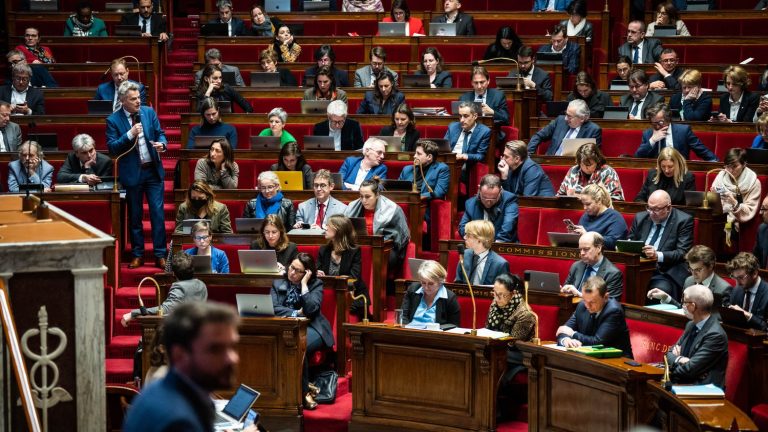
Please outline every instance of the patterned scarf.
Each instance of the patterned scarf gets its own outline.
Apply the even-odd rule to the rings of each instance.
[[[512,330],[513,323],[511,318],[514,314],[521,303],[522,297],[519,293],[515,293],[512,297],[507,305],[501,307],[494,303],[491,306],[488,314],[486,326],[488,329],[508,333]]]
[[[41,62],[46,63],[53,63],[53,59],[48,57],[47,56],[45,51],[43,47],[39,45],[32,47],[27,46],[27,49],[37,57]]]
[[[302,305],[302,300],[300,295],[301,287],[293,284],[289,284],[289,287],[286,300],[285,302],[285,306],[295,310],[301,309]]]

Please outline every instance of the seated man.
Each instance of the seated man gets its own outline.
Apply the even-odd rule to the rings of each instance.
[[[715,273],[716,256],[714,251],[708,247],[703,245],[694,245],[685,257],[691,274],[684,282],[684,289],[694,285],[702,285],[710,289],[712,292],[714,300],[713,306],[716,308],[721,307],[726,307],[730,305],[730,299],[733,288],[728,283]],[[654,299],[658,300],[662,303],[671,304],[679,308],[683,307],[681,302],[662,291],[657,288],[649,290],[647,295],[649,299]]]
[[[166,22],[162,15],[158,13],[153,13],[153,9],[152,0],[139,0],[138,12],[124,15],[121,19],[120,25],[138,26],[141,27],[141,32],[143,37],[157,37],[160,42],[165,42],[170,38],[166,32]]]
[[[645,245],[642,250],[643,257],[657,260],[657,269],[651,278],[649,288],[658,288],[674,298],[678,298],[685,280],[688,275],[688,271],[685,256],[692,246],[693,240],[693,218],[686,213],[671,206],[671,198],[665,190],[657,190],[650,195],[647,206],[647,210],[637,213],[634,218],[629,234],[629,240],[643,241]]]
[[[645,38],[646,24],[642,21],[636,20],[630,22],[627,27],[627,41],[618,48],[618,56],[626,56],[631,60],[633,65],[642,64],[651,64],[656,63],[659,59],[663,48],[659,40],[654,38]]]
[[[768,284],[758,274],[759,269],[758,262],[755,256],[746,252],[741,252],[729,262],[726,267],[728,272],[737,283],[731,295],[729,308],[743,312],[748,322],[749,327],[763,331],[768,330]]]
[[[110,68],[110,72],[112,77],[112,82],[101,83],[98,87],[94,99],[97,100],[109,100],[113,101],[113,112],[118,111],[122,106],[118,96],[117,88],[125,81],[131,81],[138,85],[140,94],[141,104],[147,106],[146,95],[146,89],[144,85],[128,78],[130,72],[124,58],[119,58],[112,61]]]
[[[568,348],[575,348],[583,346],[602,345],[622,350],[624,357],[633,357],[628,328],[626,323],[622,306],[617,300],[610,298],[605,281],[600,276],[592,276],[583,283],[582,290],[582,301],[577,305],[576,309],[565,325],[559,327],[556,332],[558,344]]]
[[[41,87],[52,88],[59,87],[57,82],[50,73],[47,67],[42,64],[29,64],[32,70],[31,85],[33,87]],[[12,69],[15,64],[26,61],[23,53],[17,49],[11,49],[6,55],[8,63],[8,81],[12,81]]]
[[[334,147],[336,151],[345,150],[354,150],[361,149],[363,144],[362,131],[360,124],[355,120],[347,118],[347,104],[340,100],[336,100],[328,104],[327,111],[328,121],[320,122],[314,125],[312,135],[319,136],[330,136],[334,138]]]
[[[31,66],[24,62],[19,62],[12,67],[12,82],[8,85],[0,88],[0,100],[11,103],[11,115],[41,115],[45,114],[44,101],[44,93],[39,89],[35,88],[30,85],[30,81],[32,74]]]
[[[449,142],[452,152],[456,154],[456,161],[467,161],[462,168],[462,182],[468,180],[468,173],[472,163],[484,162],[491,137],[491,129],[484,125],[477,122],[478,114],[474,102],[461,102],[458,107],[459,121],[450,123],[444,138]]]
[[[0,100],[0,152],[16,152],[21,144],[22,135],[21,134],[21,129],[19,125],[10,121],[12,107],[10,103]]]
[[[18,159],[10,162],[8,165],[8,175],[7,179],[8,187],[8,192],[17,193],[21,191],[20,185],[31,184],[41,184],[45,192],[50,192],[52,187],[53,175],[54,169],[52,165],[45,161],[43,151],[39,144],[35,141],[26,141],[18,148]]]
[[[481,66],[475,66],[472,70],[472,84],[475,90],[464,93],[459,99],[459,101],[476,102],[482,104],[482,116],[493,116],[494,124],[505,125],[509,125],[509,113],[505,94],[500,90],[488,88],[490,83],[489,74],[485,67]]]
[[[236,86],[245,86],[244,80],[238,67],[229,65],[223,64],[220,51],[216,48],[209,48],[205,54],[205,66],[196,72],[195,73],[195,79],[193,87],[197,88],[202,77],[203,72],[206,66],[212,65],[217,66],[221,69],[222,73],[226,72],[230,72],[234,73]]]
[[[92,186],[102,182],[102,177],[108,177],[113,175],[113,161],[106,155],[96,151],[94,138],[87,134],[79,134],[73,138],[72,142],[73,152],[69,153],[57,175],[57,183],[85,183]]]
[[[444,199],[448,190],[450,182],[450,174],[448,166],[445,163],[436,161],[439,151],[437,144],[429,140],[419,140],[416,144],[414,155],[414,164],[405,166],[401,172],[399,179],[414,182],[414,171],[415,173],[415,181],[422,197],[429,199]]]
[[[219,0],[216,4],[218,12],[218,17],[209,21],[209,23],[220,23],[227,24],[228,28],[227,36],[231,37],[244,36],[246,28],[243,20],[233,15],[233,6],[231,0]]]
[[[487,174],[481,180],[477,196],[470,198],[466,201],[465,210],[458,227],[459,234],[464,237],[466,224],[473,220],[487,220],[493,223],[495,231],[495,242],[518,242],[517,227],[519,209],[516,195],[502,189],[501,180],[497,175]]]
[[[602,140],[602,130],[600,126],[594,123],[589,120],[590,112],[588,105],[583,100],[575,99],[569,103],[565,115],[560,115],[539,131],[531,138],[528,144],[528,152],[535,155],[538,145],[543,142],[551,141],[546,154],[549,155],[562,155],[563,150],[562,143],[563,139],[578,138],[595,138],[597,146],[601,146]]]
[[[621,96],[620,101],[620,105],[629,109],[628,120],[641,120],[646,118],[645,116],[647,108],[658,103],[663,103],[666,98],[654,92],[649,92],[649,84],[648,77],[643,69],[634,69],[630,74],[628,79],[629,93]]]
[[[561,292],[581,297],[583,289],[587,280],[594,275],[599,276],[606,284],[609,297],[620,302],[623,291],[622,272],[603,255],[604,240],[601,234],[594,232],[585,232],[579,239],[580,261],[574,262],[562,287]]]
[[[456,23],[456,36],[471,36],[475,35],[475,29],[472,16],[464,13],[460,11],[462,4],[460,0],[444,0],[444,14],[437,16],[437,18],[432,21],[438,23]]]
[[[355,71],[355,76],[354,87],[374,87],[375,79],[381,71],[387,71],[391,73],[394,78],[396,84],[398,80],[398,73],[394,71],[385,65],[386,59],[386,52],[382,46],[375,46],[370,51],[370,64],[362,67]]]
[[[83,1],[77,4],[76,13],[71,15],[66,19],[65,24],[64,36],[87,37],[104,37],[108,36],[106,25],[102,19],[97,17],[93,17],[92,4],[87,1]]]
[[[562,53],[562,63],[564,73],[574,75],[578,73],[580,69],[580,46],[575,42],[568,40],[567,31],[567,27],[558,23],[550,31],[551,44],[539,47],[538,52],[545,53]]]
[[[316,228],[325,229],[327,220],[332,216],[338,214],[343,215],[347,206],[343,203],[330,195],[335,186],[330,172],[326,169],[320,169],[314,174],[313,185],[314,197],[299,204],[296,216],[296,222],[293,228],[301,228],[303,224],[309,224],[311,228]]]
[[[667,361],[669,365],[671,381],[676,384],[713,384],[724,390],[726,369],[728,361],[728,340],[726,332],[721,326],[717,317],[712,315],[713,301],[713,294],[706,286],[696,284],[686,288],[684,292],[682,305],[685,316],[691,320],[686,325],[685,330],[673,348],[666,353]]]
[[[502,180],[504,189],[518,196],[554,196],[554,189],[550,179],[543,170],[540,165],[533,160],[528,155],[527,144],[522,141],[509,141],[505,145],[501,160],[498,165],[498,169]]]
[[[660,57],[660,61],[655,63],[655,67],[657,72],[650,77],[650,83],[649,88],[653,91],[666,89],[681,92],[681,84],[677,81],[684,69],[678,67],[679,57],[672,47],[663,49]]]
[[[653,105],[647,106],[646,115],[652,127],[643,132],[642,141],[634,156],[640,158],[657,158],[662,147],[672,147],[676,150],[686,159],[690,159],[691,149],[700,158],[706,161],[717,161],[715,154],[706,147],[693,132],[690,126],[685,124],[672,124],[669,105],[660,102]]]
[[[517,58],[520,76],[523,78],[523,82],[525,89],[536,89],[539,102],[547,102],[553,100],[553,88],[550,76],[547,71],[535,67],[535,57],[532,48],[524,45],[518,50]],[[513,77],[517,76],[516,71],[510,71],[508,76]]]

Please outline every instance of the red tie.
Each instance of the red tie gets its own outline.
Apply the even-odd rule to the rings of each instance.
[[[324,219],[324,210],[325,204],[319,202],[318,207],[318,212],[315,224],[321,227],[322,227],[322,223]]]

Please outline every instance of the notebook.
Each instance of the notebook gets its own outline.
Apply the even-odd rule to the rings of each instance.
[[[378,22],[378,28],[379,36],[388,36],[393,37],[402,36],[406,36],[406,22]]]
[[[278,72],[258,72],[252,71],[250,75],[250,87],[280,87],[280,77]]]
[[[456,23],[429,23],[429,36],[456,36]]]
[[[301,100],[301,106],[302,114],[326,114],[328,104],[332,101],[326,100],[314,100],[316,101],[308,100]]]
[[[214,426],[216,431],[231,429],[240,429],[244,426],[242,422],[246,415],[260,395],[259,392],[241,383],[238,389],[229,401],[219,413],[217,410]]]
[[[285,191],[299,191],[304,190],[303,172],[299,171],[274,171],[278,177],[280,182],[281,189]]]
[[[274,309],[272,301],[271,294],[236,294],[236,300],[238,311],[240,316],[250,317],[259,316],[274,316]]]
[[[236,233],[260,233],[263,223],[264,219],[256,218],[236,218],[235,221]]]
[[[107,100],[87,100],[88,115],[108,115],[112,114],[114,105],[113,101]]]
[[[560,293],[560,282],[558,273],[529,270],[524,271],[524,277],[528,284],[528,290],[549,293]]]
[[[238,256],[240,263],[241,273],[246,274],[255,274],[253,273],[282,276],[277,264],[276,252],[273,250],[238,250]]]
[[[578,247],[580,235],[576,233],[565,232],[547,232],[551,246],[556,247]]]
[[[334,150],[335,146],[333,137],[327,136],[317,136],[309,135],[303,137],[304,150]]]
[[[213,273],[212,268],[212,261],[210,255],[193,255],[192,259],[194,274],[209,274]]]
[[[430,88],[430,83],[429,76],[424,74],[407,74],[402,76],[402,87]]]
[[[273,136],[250,136],[250,146],[251,150],[280,150],[281,146],[281,138]]]

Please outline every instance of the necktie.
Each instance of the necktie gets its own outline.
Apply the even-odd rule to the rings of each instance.
[[[655,231],[649,243],[648,244],[653,246],[654,245],[655,245],[660,235],[661,231],[661,224],[655,224]]]
[[[693,343],[699,331],[698,327],[693,326],[692,330],[686,339],[684,343],[680,354],[684,357],[690,357],[692,348],[693,347]]]
[[[325,211],[325,204],[319,202],[318,207],[318,211],[316,219],[315,224],[322,227],[323,219],[324,221]]]
[[[471,134],[471,131],[467,131],[463,133],[465,134],[464,135],[462,147],[462,153],[467,153],[468,148],[468,144],[469,138]]]
[[[744,307],[743,309],[748,312],[750,312],[751,307],[752,303],[752,295],[751,291],[746,290],[745,292]]]
[[[146,33],[147,31],[147,20],[146,18],[142,18],[142,26],[141,31],[142,33]]]
[[[631,116],[636,117],[638,113],[640,101],[635,101],[633,104],[631,112],[630,111]]]
[[[638,64],[639,62],[639,47],[634,47],[633,58],[633,64]]]
[[[595,335],[597,326],[597,313],[592,313],[589,320],[585,334],[591,336]]]
[[[588,265],[585,270],[583,277],[577,289],[581,292],[581,288],[586,281],[594,274],[594,270],[593,266]]]
[[[478,284],[479,282],[479,278],[477,274],[477,269],[479,262],[479,256],[475,254],[473,254],[472,263],[469,276],[472,284]]]
[[[113,104],[113,112],[115,112],[121,109],[122,108],[122,104],[118,96],[118,93],[116,88],[115,91],[115,96]]]

